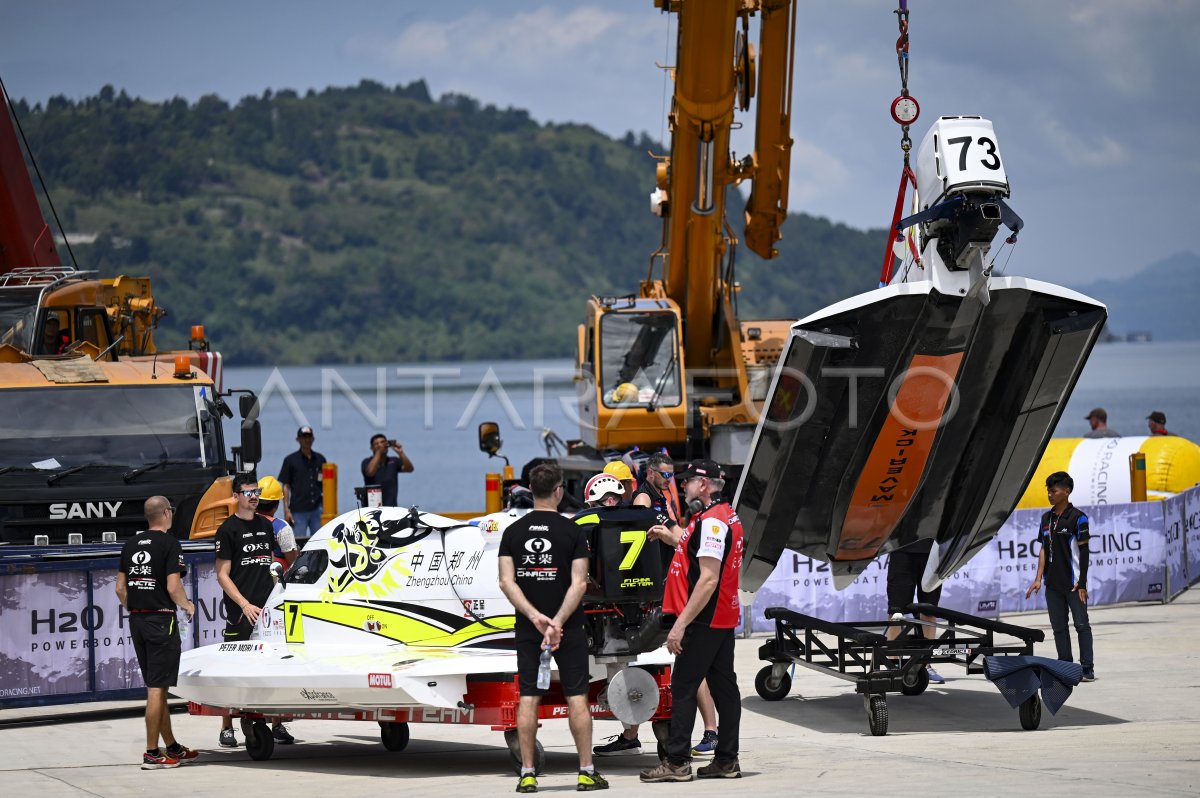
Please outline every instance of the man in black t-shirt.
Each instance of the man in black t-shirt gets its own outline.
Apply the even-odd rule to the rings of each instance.
[[[556,512],[564,489],[562,472],[556,464],[542,464],[530,472],[530,488],[534,498],[534,510],[511,524],[503,533],[498,553],[499,585],[516,610],[515,631],[520,697],[517,722],[523,764],[517,792],[537,792],[534,762],[538,709],[542,692],[536,685],[542,649],[553,650],[561,687],[567,699],[570,727],[581,762],[576,789],[583,791],[608,788],[607,782],[593,769],[591,748],[592,724],[587,700],[590,683],[587,637],[581,603],[586,587],[588,567],[588,546],[583,530]]]
[[[382,506],[397,506],[398,498],[398,473],[412,473],[416,469],[405,452],[402,444],[394,440],[389,440],[384,434],[378,433],[371,437],[370,444],[372,455],[362,461],[361,470],[365,486],[380,486],[382,495]],[[392,457],[388,454],[389,450],[394,451],[397,456]]]
[[[274,542],[273,526],[269,520],[256,514],[261,492],[252,474],[235,476],[236,513],[222,523],[215,535],[216,570],[218,582],[225,594],[224,604],[227,623],[223,638],[226,642],[248,640],[274,585],[270,569]],[[222,746],[233,747],[237,745],[230,715],[223,718],[219,741]]]
[[[147,690],[147,703],[145,717],[147,744],[143,759],[142,769],[172,768],[198,757],[197,752],[180,745],[174,737],[166,699],[168,689],[176,684],[181,652],[181,642],[175,614],[176,606],[182,608],[191,619],[196,609],[185,593],[181,578],[186,572],[180,543],[168,532],[175,510],[164,496],[153,496],[144,503],[148,529],[127,540],[122,549],[116,592],[121,603],[130,613],[131,638]],[[167,746],[165,754],[159,747],[159,737]]]

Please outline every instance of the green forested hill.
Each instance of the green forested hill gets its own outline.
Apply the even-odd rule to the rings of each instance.
[[[159,301],[170,309],[159,344],[181,345],[191,324],[204,321],[210,338],[235,363],[337,363],[564,356],[573,353],[575,328],[588,294],[634,292],[661,237],[661,222],[647,211],[655,167],[647,151],[663,149],[643,135],[614,140],[584,125],[538,125],[521,109],[498,109],[457,94],[431,99],[423,81],[392,88],[367,82],[304,96],[286,90],[229,104],[214,96],[152,104],[106,88],[96,97],[75,103],[58,97],[38,106],[14,104],[66,231],[78,242],[72,245],[81,269],[152,276]],[[780,258],[765,264],[742,248],[737,258],[742,316],[795,317],[874,286],[883,232],[865,233],[800,214],[786,222]],[[740,228],[741,199],[731,191],[730,219]]]

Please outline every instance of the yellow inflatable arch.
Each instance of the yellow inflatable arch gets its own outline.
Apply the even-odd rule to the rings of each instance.
[[[1044,481],[1052,472],[1067,471],[1076,485],[1070,499],[1076,506],[1130,502],[1129,455],[1139,451],[1145,455],[1146,465],[1147,499],[1158,500],[1188,489],[1200,482],[1200,446],[1187,439],[1176,436],[1134,436],[1132,437],[1092,439],[1076,438],[1057,438],[1051,440],[1040,463],[1019,503],[1017,508],[1043,508],[1049,506]]]

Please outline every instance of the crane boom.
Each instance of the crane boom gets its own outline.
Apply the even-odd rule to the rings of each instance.
[[[781,351],[790,321],[740,322],[734,302],[733,261],[738,240],[726,217],[728,189],[749,180],[753,189],[746,207],[745,236],[750,249],[766,259],[773,258],[786,212],[790,151],[791,91],[795,41],[795,10],[793,0],[655,0],[655,6],[678,17],[672,105],[669,114],[670,152],[659,159],[653,208],[663,219],[663,239],[637,297],[624,302],[593,297],[579,335],[579,378],[595,382],[579,404],[584,441],[596,448],[669,447],[682,456],[710,456],[739,464],[765,396],[765,378]],[[747,111],[757,94],[755,152],[739,160],[730,151],[736,111]],[[744,442],[732,447],[717,446],[712,440],[739,425]],[[749,39],[751,18],[760,15],[759,59]]]

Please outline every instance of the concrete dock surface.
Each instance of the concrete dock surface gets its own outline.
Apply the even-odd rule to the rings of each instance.
[[[1098,681],[1079,685],[1056,717],[1044,710],[1040,729],[1028,732],[992,684],[953,665],[940,669],[947,681],[919,696],[888,695],[889,731],[885,737],[870,736],[862,701],[849,682],[797,668],[790,696],[779,702],[766,702],[753,691],[761,636],[737,641],[737,667],[743,698],[740,780],[711,780],[680,784],[640,784],[637,772],[655,763],[653,734],[645,726],[640,736],[647,754],[597,760],[614,794],[716,795],[720,794],[941,795],[1102,796],[1106,795],[1200,795],[1200,590],[1189,590],[1170,605],[1132,605],[1091,609]],[[411,724],[412,741],[402,753],[385,751],[374,723],[300,720],[290,725],[298,744],[277,747],[270,761],[252,762],[244,750],[217,747],[218,719],[174,713],[173,726],[180,741],[203,752],[196,762],[173,770],[141,771],[144,722],[123,703],[0,711],[0,794],[7,796],[241,795],[374,796],[408,791],[421,796],[473,796],[511,793],[517,784],[501,734],[482,727]],[[565,720],[545,723],[538,736],[547,749],[547,771],[540,779],[540,792],[574,791],[577,762]],[[1048,638],[1035,653],[1055,655],[1045,614],[1007,615],[1004,621],[1045,630]],[[620,731],[615,721],[596,722],[595,742]]]

